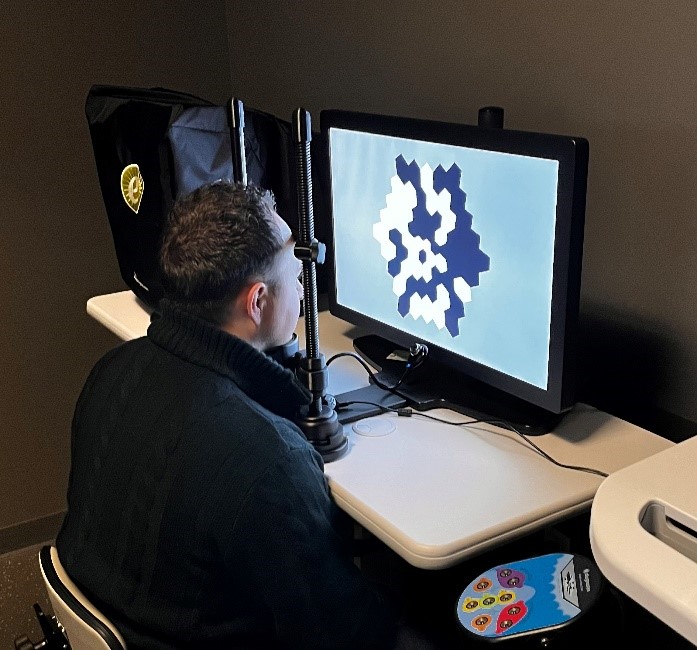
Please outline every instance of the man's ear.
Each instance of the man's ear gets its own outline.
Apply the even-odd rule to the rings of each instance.
[[[248,317],[254,322],[257,327],[261,324],[264,311],[268,302],[269,294],[269,288],[267,284],[263,282],[256,282],[247,289],[245,296],[245,310]]]

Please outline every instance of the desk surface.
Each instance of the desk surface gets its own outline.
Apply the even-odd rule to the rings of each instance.
[[[614,473],[600,487],[591,510],[590,539],[595,561],[608,579],[630,597],[697,646],[697,525],[697,495],[695,491],[695,467],[697,463],[697,436]]]
[[[432,569],[447,567],[498,544],[589,508],[602,477],[555,466],[510,432],[490,425],[450,426],[420,417],[402,418],[390,413],[370,419],[374,430],[395,428],[386,435],[365,435],[356,424],[345,426],[350,446],[348,454],[324,467],[336,504],[414,566]],[[673,446],[670,441],[581,403],[575,407],[552,433],[534,437],[534,443],[561,463],[590,467],[610,473]],[[87,312],[124,340],[144,335],[149,323],[149,312],[130,291],[94,297],[87,302]],[[356,332],[350,325],[323,311],[319,317],[321,350],[327,355],[352,349],[351,341]],[[329,385],[332,393],[340,393],[369,384],[364,370],[351,358],[341,358],[329,367]],[[440,410],[428,413],[461,423],[468,419],[450,411]],[[303,346],[304,332],[301,322],[297,331]]]

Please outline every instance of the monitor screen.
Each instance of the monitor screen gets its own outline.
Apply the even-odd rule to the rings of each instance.
[[[573,405],[573,360],[579,297],[588,150],[588,143],[582,138],[338,111],[323,111],[320,122],[328,145],[332,235],[329,300],[331,313],[403,346],[419,341],[428,345],[433,363],[441,363],[517,399],[558,414]]]

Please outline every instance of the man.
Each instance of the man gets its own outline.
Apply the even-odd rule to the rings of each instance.
[[[144,337],[124,344],[104,356],[92,371],[79,398],[74,415],[68,513],[55,545],[66,570],[122,632],[130,648],[385,648],[394,645],[395,614],[391,605],[366,581],[354,565],[347,545],[346,522],[330,498],[320,457],[290,420],[311,394],[264,352],[290,340],[298,319],[302,289],[290,229],[276,213],[270,196],[255,187],[218,182],[200,188],[176,202],[165,229],[160,259],[167,296]]]

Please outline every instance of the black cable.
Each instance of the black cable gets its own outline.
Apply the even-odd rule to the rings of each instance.
[[[380,409],[386,412],[392,412],[402,417],[409,417],[416,415],[441,423],[456,426],[467,426],[480,423],[483,424],[502,425],[518,435],[531,447],[538,453],[550,462],[562,468],[585,472],[597,475],[603,477],[608,477],[608,474],[597,469],[561,463],[556,460],[534,443],[523,433],[510,423],[504,420],[483,418],[470,420],[466,422],[452,422],[414,410],[408,407],[398,408],[389,407],[375,403],[366,401],[354,400],[356,401],[340,402],[336,404],[337,410],[350,406],[358,404],[369,405]]]
[[[424,358],[420,359],[417,363],[412,365],[407,363],[405,369],[397,382],[391,387],[386,385],[376,377],[377,376],[363,359],[358,354],[351,352],[340,352],[329,358],[326,362],[327,367],[335,360],[342,357],[349,357],[358,361],[366,371],[372,380],[377,386],[386,391],[394,394],[397,388],[402,384],[409,373],[416,368],[418,368],[424,362]]]
[[[422,417],[446,424],[451,424],[455,426],[464,426],[479,423],[497,425],[502,425],[517,435],[542,456],[550,462],[562,468],[590,473],[606,478],[608,474],[593,468],[564,464],[557,461],[529,439],[526,435],[517,429],[514,425],[507,421],[498,419],[473,419],[467,422],[455,423],[435,417],[419,411],[414,411],[408,407],[397,409],[371,402],[359,400],[336,404],[337,409],[357,404],[369,405],[380,409],[386,412],[394,412],[403,417],[416,413]],[[334,360],[343,357],[351,357],[358,361],[363,367],[376,385],[382,389],[394,394],[397,387],[401,385],[408,373],[419,366],[424,362],[423,358],[412,366],[408,364],[400,378],[394,386],[388,387],[379,380],[376,375],[363,359],[358,354],[351,352],[340,352],[329,358],[326,363],[327,368]]]

